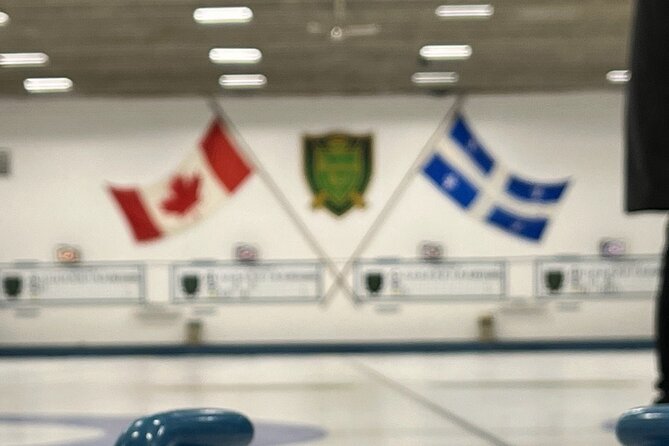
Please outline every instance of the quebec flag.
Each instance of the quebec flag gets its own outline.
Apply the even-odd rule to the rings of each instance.
[[[540,182],[527,179],[510,172],[493,156],[473,133],[462,115],[457,113],[440,128],[430,142],[432,150],[422,168],[423,173],[439,190],[472,216],[513,235],[532,241],[540,241],[550,221],[550,217],[568,186],[569,181],[549,182]]]

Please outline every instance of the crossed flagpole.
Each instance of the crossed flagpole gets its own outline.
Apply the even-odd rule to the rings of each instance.
[[[290,202],[264,167],[249,145],[243,138],[232,122],[227,116],[215,98],[211,98],[210,105],[216,116],[225,123],[228,130],[234,133],[236,139],[242,146],[241,148],[253,165],[255,170],[260,178],[277,200],[311,248],[326,265],[335,278],[335,285],[340,285],[353,301],[355,304],[359,303],[359,299],[340,273],[336,265],[301,218]],[[323,299],[323,303],[327,299]]]
[[[335,282],[330,287],[327,291],[323,300],[327,302],[336,290],[336,285],[341,282],[345,282],[347,276],[356,260],[367,247],[395,206],[399,201],[411,182],[419,171],[425,159],[432,149],[435,141],[443,131],[454,114],[462,105],[464,98],[460,96],[456,96],[455,101],[446,112],[444,117],[435,131],[425,144],[414,160],[414,161],[395,188],[386,203],[372,223],[340,271]],[[359,301],[359,296],[354,296]]]
[[[235,134],[236,140],[240,142],[241,148],[254,166],[260,178],[270,190],[281,206],[311,248],[334,276],[334,280],[326,292],[321,303],[326,304],[338,288],[342,288],[356,306],[362,301],[349,284],[347,277],[355,261],[367,247],[380,228],[382,224],[398,202],[415,176],[419,172],[424,160],[456,111],[462,106],[463,98],[458,96],[446,113],[436,130],[423,147],[396,187],[384,206],[374,220],[342,268],[340,270],[333,260],[327,253],[290,203],[287,198],[269,174],[251,148],[234,126],[221,107],[216,98],[212,97],[209,102],[214,114]]]

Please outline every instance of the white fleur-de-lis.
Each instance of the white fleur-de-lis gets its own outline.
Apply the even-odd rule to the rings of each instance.
[[[532,191],[531,193],[531,197],[535,199],[541,198],[544,194],[544,188],[543,188],[539,186],[535,186]]]
[[[525,227],[524,223],[523,223],[519,221],[514,221],[511,226],[510,229],[515,232],[521,232],[524,228]]]
[[[443,187],[448,190],[452,190],[456,188],[459,184],[459,180],[455,175],[451,173],[446,176],[442,182]]]

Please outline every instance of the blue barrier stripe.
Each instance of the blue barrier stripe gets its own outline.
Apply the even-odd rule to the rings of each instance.
[[[654,348],[654,341],[649,339],[628,339],[592,340],[575,340],[504,341],[487,343],[475,342],[452,342],[424,341],[392,343],[295,343],[273,344],[210,344],[197,346],[179,345],[120,345],[116,346],[98,345],[76,346],[28,345],[18,346],[0,345],[0,357],[49,357],[72,356],[129,356],[140,355],[163,356],[190,355],[284,355],[347,353],[448,353],[571,351],[628,350],[644,350]]]

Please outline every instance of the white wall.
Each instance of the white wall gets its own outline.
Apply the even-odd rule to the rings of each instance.
[[[0,263],[22,259],[51,260],[56,243],[71,243],[81,247],[86,260],[148,260],[159,271],[161,262],[199,258],[231,258],[233,246],[240,240],[258,245],[265,259],[316,258],[258,177],[253,177],[213,216],[187,231],[156,243],[136,245],[118,211],[105,192],[106,184],[146,184],[169,174],[198,141],[211,116],[205,99],[147,99],[137,100],[32,98],[0,101],[0,146],[12,150],[13,176],[0,179]],[[573,184],[543,243],[533,244],[509,237],[464,214],[420,176],[413,181],[362,257],[414,256],[420,240],[442,241],[450,257],[527,256],[567,253],[595,254],[600,237],[613,236],[627,239],[632,253],[659,253],[662,243],[663,215],[626,216],[622,209],[622,94],[597,92],[580,94],[469,97],[464,107],[471,123],[493,153],[511,169],[539,179],[572,176]],[[341,293],[327,305],[270,305],[173,308],[173,318],[146,320],[135,307],[48,307],[29,318],[11,308],[0,308],[0,343],[134,343],[181,342],[185,321],[195,316],[204,320],[207,340],[217,342],[432,340],[463,340],[476,338],[476,317],[486,312],[496,313],[500,337],[508,339],[623,337],[650,337],[653,300],[587,302],[571,308],[550,304],[519,312],[494,303],[408,304],[388,310],[370,305],[356,307]],[[224,110],[331,257],[345,262],[449,107],[453,99],[418,97],[332,98],[220,99]],[[332,131],[373,132],[375,148],[374,174],[365,197],[369,203],[366,210],[353,210],[340,219],[310,208],[310,194],[302,170],[302,134]],[[150,299],[155,302],[168,301],[158,272]]]

